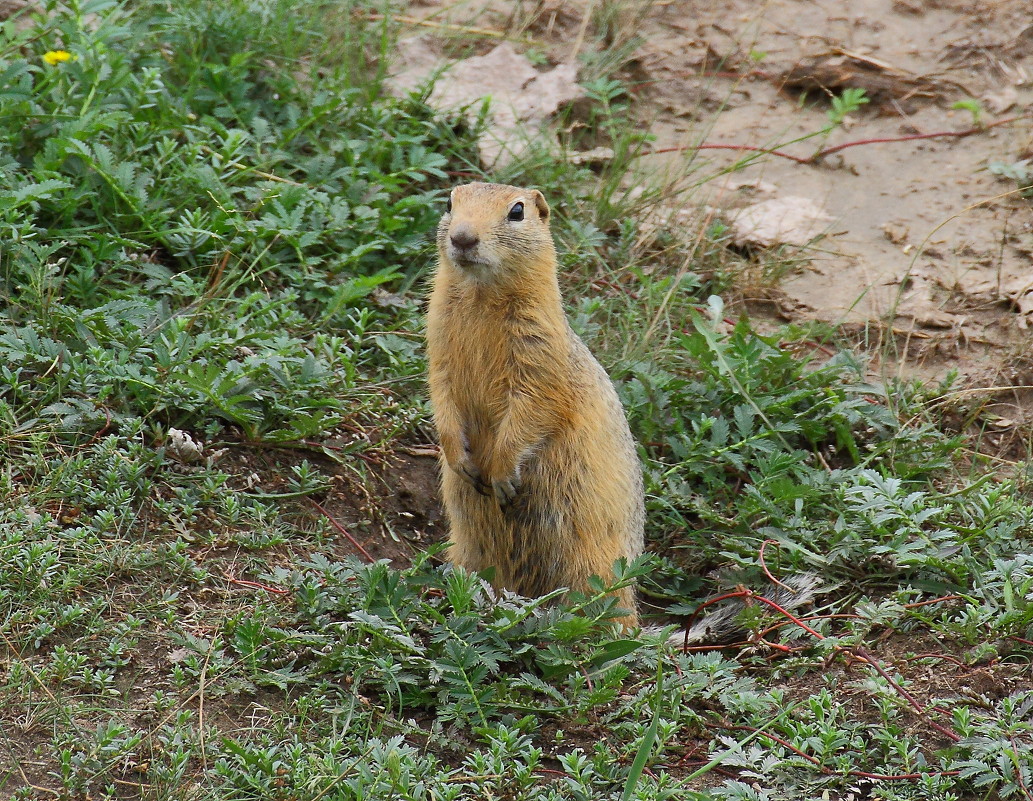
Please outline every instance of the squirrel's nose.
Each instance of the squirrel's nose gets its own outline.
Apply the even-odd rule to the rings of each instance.
[[[479,244],[479,237],[467,228],[459,228],[450,234],[450,240],[455,247],[461,249],[467,249]]]

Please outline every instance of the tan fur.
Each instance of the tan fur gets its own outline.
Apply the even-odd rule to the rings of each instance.
[[[548,205],[539,191],[475,182],[452,190],[451,213],[444,214],[438,229],[439,262],[430,299],[427,323],[430,393],[442,451],[442,494],[451,527],[450,559],[470,570],[495,569],[494,584],[531,597],[562,587],[583,591],[591,574],[611,581],[613,561],[622,556],[630,560],[641,553],[644,517],[641,469],[622,407],[607,374],[569,326],[562,307]],[[634,590],[620,592],[621,606],[631,612],[623,624],[636,624]],[[516,203],[523,203],[523,220],[508,219]]]

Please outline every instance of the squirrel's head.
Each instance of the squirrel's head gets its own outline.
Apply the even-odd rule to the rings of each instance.
[[[438,226],[437,240],[440,257],[463,273],[481,279],[488,280],[544,263],[551,267],[555,265],[555,250],[549,226],[550,208],[540,191],[499,184],[472,183],[455,187],[450,194],[446,210]]]

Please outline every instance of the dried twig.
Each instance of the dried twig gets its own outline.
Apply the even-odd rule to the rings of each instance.
[[[386,15],[375,12],[369,12],[365,17],[371,21],[394,20],[405,24],[476,36],[483,36],[532,45],[537,44],[536,40],[522,37],[514,37],[497,30],[451,23],[437,22],[427,19],[422,19],[412,16],[396,14]]]
[[[591,18],[591,16],[594,10],[595,0],[589,0],[584,10],[582,20],[574,43],[568,61],[575,62],[583,44]]]
[[[820,760],[796,747],[786,740],[763,730],[746,725],[732,725],[727,722],[723,722],[720,728],[736,731],[747,731],[761,736],[779,744],[795,753],[815,766],[825,775],[843,775],[843,771],[835,770],[824,765]],[[887,781],[920,779],[926,776],[951,776],[958,775],[961,771],[931,771],[927,773],[895,774],[881,774],[855,770],[845,771],[846,775],[855,777]]]
[[[914,134],[897,137],[879,137],[857,140],[821,149],[814,154],[808,161],[816,162],[828,155],[849,148],[862,145],[899,142],[933,138],[942,138],[947,137],[962,138],[985,132],[992,128],[1029,118],[1030,115],[1020,115],[958,131],[946,131]]]

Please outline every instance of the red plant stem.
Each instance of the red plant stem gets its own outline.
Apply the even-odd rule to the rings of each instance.
[[[855,146],[871,144],[900,142],[941,137],[949,137],[962,138],[981,133],[992,128],[1025,119],[1029,115],[1020,115],[973,127],[959,131],[949,131],[908,135],[897,137],[881,137],[862,139],[844,143],[828,148],[822,148],[811,159],[816,161],[825,156]]]
[[[592,681],[591,676],[587,670],[583,665],[580,665],[579,668],[586,681],[586,685],[590,693],[594,691],[594,685]]]
[[[615,290],[634,300],[639,300],[639,296],[637,292],[626,288],[614,282],[604,278],[596,278],[590,282],[594,286],[604,286]]]
[[[320,513],[324,515],[334,528],[340,533],[347,538],[350,543],[371,563],[376,561],[354,537],[320,504],[311,498],[309,500],[316,508]]]
[[[857,646],[852,649],[841,649],[857,657],[872,667],[921,715],[926,716],[927,710],[915,698],[890,676],[886,670],[861,646]],[[931,720],[927,719],[928,724],[953,742],[958,742],[963,738],[948,728],[942,726]]]
[[[111,427],[112,417],[109,409],[105,406],[103,409],[106,418],[105,423],[100,430],[99,430],[85,443],[84,447],[89,447],[98,441]]]
[[[796,592],[772,575],[767,566],[764,559],[764,553],[765,547],[769,544],[778,545],[778,541],[771,539],[767,539],[762,542],[760,547],[758,556],[760,565],[766,577],[773,583],[790,592]]]
[[[826,637],[807,625],[799,618],[793,615],[778,604],[770,599],[756,595],[751,592],[751,596],[755,599],[771,607],[808,632],[820,640],[826,639]],[[838,646],[836,650],[841,650]]]
[[[690,150],[710,150],[715,149],[762,153],[782,157],[804,165],[815,164],[826,156],[853,147],[872,144],[902,142],[926,139],[947,137],[962,138],[984,132],[992,128],[1029,118],[1032,115],[1019,115],[958,131],[945,131],[907,135],[896,137],[875,137],[856,140],[825,148],[821,148],[809,157],[800,157],[780,150],[753,146],[721,143],[703,143],[699,145],[676,146],[646,151],[640,155],[649,155]]]
[[[778,150],[767,148],[744,145],[717,143],[704,143],[699,145],[681,146],[675,146],[644,151],[640,155],[651,155],[690,150],[729,150],[745,152],[754,152],[779,156],[801,164],[811,164],[810,158],[803,158]]]
[[[279,594],[288,594],[289,590],[286,589],[248,580],[237,579],[225,574],[224,577],[229,583],[245,587],[264,590],[270,593]]]
[[[703,610],[722,601],[737,598],[744,598],[762,602],[773,608],[788,619],[819,639],[824,640],[824,636],[808,626],[777,603],[765,597],[756,595],[752,590],[742,589],[732,592],[723,594],[709,600],[697,607],[685,625],[686,637],[693,624]],[[687,642],[684,646],[688,649]],[[717,646],[723,648],[729,646]]]
[[[861,619],[860,615],[844,613],[840,614],[817,615],[811,616],[801,617],[801,620],[808,621],[846,619]],[[772,625],[760,632],[760,637],[765,637],[772,632],[790,624],[789,621],[783,621]]]
[[[959,595],[950,595],[924,601],[905,604],[904,608],[909,609],[916,608],[931,604],[955,600],[963,599],[963,597]]]
[[[1033,801],[1033,796],[1023,780],[1021,766],[1016,763],[1015,768],[1016,777],[1019,785],[1027,799]],[[1018,761],[1019,750],[1015,741],[1014,736],[1010,736],[1009,738],[1014,752]]]
[[[682,644],[684,649],[688,650],[688,643],[687,639],[689,631],[696,620],[705,609],[723,600],[735,598],[745,598],[754,597],[752,591],[744,589],[735,592],[727,593],[709,600],[698,606],[689,618],[684,627],[685,631],[685,642]]]
[[[860,619],[860,615],[850,614],[832,614],[802,617],[801,620],[807,621],[820,620],[849,619]],[[934,599],[903,605],[908,609],[963,598],[955,594]],[[775,624],[761,631],[760,636],[765,637],[770,633],[789,624],[789,620]],[[930,654],[925,654],[921,656],[931,657],[950,658],[942,655]],[[1021,638],[1011,637],[1027,644],[1033,645],[1033,642],[1019,639]],[[914,659],[919,657],[911,657]]]
[[[1014,640],[1023,644],[1033,646],[1033,641],[1015,636],[1010,636],[1008,639]]]
[[[760,735],[780,744],[784,747],[792,751],[818,767],[824,773],[829,773],[833,771],[823,765],[819,759],[803,751],[786,740],[763,730],[746,725],[733,725],[726,722],[721,724],[722,728],[729,730],[745,731]]]
[[[774,650],[780,651],[787,654],[797,652],[795,651],[799,650],[783,644],[771,642],[761,637],[758,642]]]
[[[953,742],[959,742],[961,737],[951,730],[940,725],[928,718],[926,709],[906,690],[897,682],[889,674],[863,647],[857,646],[852,649],[847,649],[840,646],[835,646],[836,652],[848,654],[865,662],[879,673],[920,715],[925,716],[930,726],[935,729]],[[753,597],[775,609],[789,619],[823,641],[824,637],[770,599],[754,595]],[[934,600],[939,601],[951,598],[951,595]]]
[[[703,315],[709,315],[709,309],[701,305],[695,305],[691,307],[699,313]],[[734,328],[737,322],[728,317],[723,317],[722,321],[727,325]],[[682,328],[680,332],[687,334],[693,333],[687,328]]]

